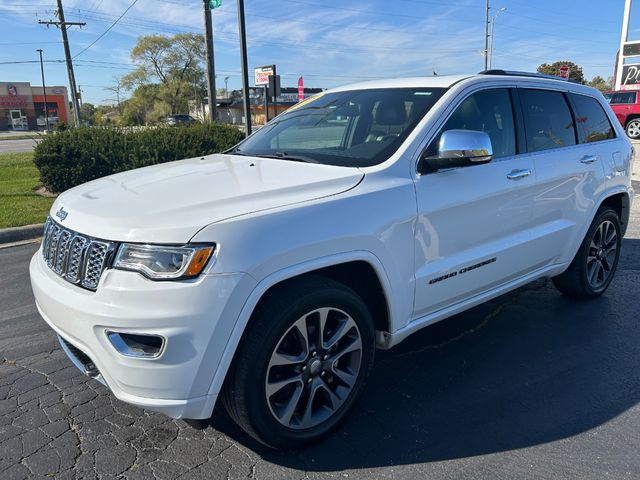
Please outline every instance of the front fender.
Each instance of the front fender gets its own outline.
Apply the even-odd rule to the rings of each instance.
[[[336,254],[311,260],[282,269],[271,274],[257,284],[247,299],[238,316],[213,379],[209,392],[210,395],[218,395],[222,387],[236,351],[250,320],[252,314],[259,301],[270,288],[286,280],[330,266],[355,261],[363,261],[368,263],[375,271],[381,283],[389,308],[390,324],[394,325],[394,316],[399,313],[394,311],[391,293],[392,286],[380,260],[371,252],[360,250]]]

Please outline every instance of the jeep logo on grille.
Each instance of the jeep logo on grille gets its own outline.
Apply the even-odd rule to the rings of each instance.
[[[68,212],[63,209],[65,208],[61,207],[56,213],[55,215],[61,220],[59,221],[64,221],[68,215]]]

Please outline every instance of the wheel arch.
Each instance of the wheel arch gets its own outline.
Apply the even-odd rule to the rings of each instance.
[[[624,127],[626,128],[629,123],[633,120],[635,120],[640,119],[640,113],[635,113],[627,116],[625,119]]]
[[[231,335],[226,345],[209,390],[209,395],[217,395],[221,390],[235,354],[250,323],[253,313],[260,304],[268,299],[271,294],[288,283],[309,275],[318,275],[343,283],[360,295],[368,306],[371,300],[376,308],[371,310],[376,330],[377,344],[383,344],[382,339],[393,329],[394,321],[393,306],[390,300],[391,285],[382,263],[375,255],[367,251],[357,251],[311,260],[273,273],[259,282],[245,303],[237,319]]]
[[[603,206],[607,206],[613,209],[617,213],[620,220],[621,228],[623,237],[626,232],[628,226],[630,214],[630,197],[628,192],[624,191],[610,194],[603,199],[599,204],[596,210],[596,212]],[[593,218],[595,218],[595,214],[594,212]]]

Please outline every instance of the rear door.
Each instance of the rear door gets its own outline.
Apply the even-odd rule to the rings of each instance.
[[[600,105],[595,99],[552,90],[519,88],[526,130],[527,148],[536,170],[538,191],[533,208],[535,227],[533,231],[535,246],[530,253],[538,264],[548,265],[569,261],[588,213],[592,211],[597,191],[604,182],[603,161],[607,161],[605,153],[599,145],[599,140],[607,140],[614,134],[609,121]]]
[[[488,133],[492,141],[494,159],[486,164],[442,170],[420,176],[416,181],[418,216],[415,251],[416,271],[415,318],[431,313],[530,272],[535,267],[530,260],[529,254],[532,208],[535,189],[534,161],[518,154],[517,127],[519,117],[514,116],[513,91],[507,88],[496,88],[478,91],[461,100],[427,148],[428,155],[434,149],[442,132],[454,129],[480,130]]]

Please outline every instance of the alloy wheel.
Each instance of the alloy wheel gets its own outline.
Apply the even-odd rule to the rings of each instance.
[[[313,428],[330,418],[348,398],[358,378],[362,362],[362,339],[357,324],[349,314],[337,308],[327,307],[311,311],[300,317],[282,336],[271,356],[267,369],[265,383],[265,393],[268,406],[275,419],[285,427],[297,430]]]
[[[591,287],[597,290],[606,284],[613,272],[617,251],[618,234],[615,226],[611,220],[604,220],[596,229],[591,240],[587,256],[587,279]]]
[[[632,138],[636,138],[640,137],[640,122],[635,120],[629,123],[626,128],[628,136]]]

